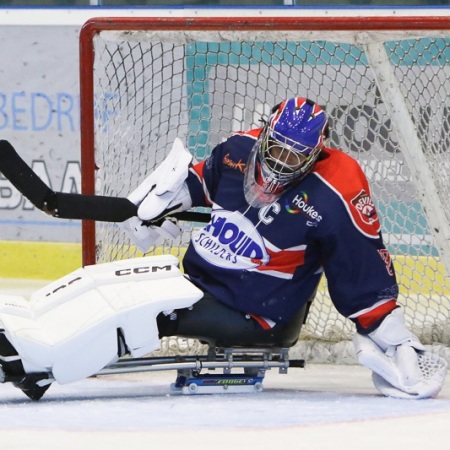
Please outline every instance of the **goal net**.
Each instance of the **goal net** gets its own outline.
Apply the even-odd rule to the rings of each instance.
[[[260,127],[260,117],[267,117],[272,106],[288,97],[301,96],[313,99],[328,112],[331,128],[331,145],[357,158],[371,183],[373,196],[382,224],[384,237],[394,262],[400,286],[399,302],[404,308],[408,325],[424,342],[445,355],[450,339],[450,285],[447,274],[450,269],[450,50],[449,25],[436,18],[298,18],[172,18],[94,19],[84,26],[80,37],[82,144],[82,180],[84,192],[126,197],[163,159],[178,136],[198,161],[207,157],[214,146],[236,131]],[[324,280],[310,311],[300,339],[301,356],[311,360],[332,361],[353,359],[350,341],[354,331],[352,323],[338,315],[330,301]],[[83,252],[84,264],[134,257],[139,254],[115,224],[83,222]],[[171,253],[182,258],[193,230],[203,224],[183,222],[181,239],[150,250],[150,254]],[[165,346],[175,346],[175,352],[190,350],[195,343],[174,340]]]

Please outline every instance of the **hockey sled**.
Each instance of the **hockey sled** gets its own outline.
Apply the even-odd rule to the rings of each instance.
[[[92,376],[170,370],[177,371],[172,391],[190,394],[204,393],[261,392],[265,371],[275,368],[286,374],[288,367],[304,367],[301,360],[289,361],[288,348],[272,345],[240,348],[235,343],[206,341],[199,337],[209,348],[207,355],[191,356],[153,357],[146,356],[161,348],[156,318],[160,313],[192,307],[204,294],[184,277],[178,267],[178,260],[170,255],[130,259],[85,267],[59,279],[33,294],[29,300],[14,296],[0,296],[0,382],[11,382],[33,400],[39,400],[53,381],[64,384]]]
[[[102,369],[97,375],[106,375],[139,372],[146,372],[168,370],[175,370],[177,373],[175,382],[171,386],[172,392],[180,392],[184,394],[237,393],[254,392],[261,392],[266,371],[272,369],[278,369],[279,374],[286,374],[289,367],[304,368],[304,360],[289,360],[287,348],[235,348],[218,348],[210,349],[207,355],[197,356],[152,357],[148,358],[123,359]]]
[[[267,370],[278,369],[279,374],[286,374],[289,368],[304,368],[304,360],[288,360],[288,348],[258,348],[218,348],[209,351],[207,355],[187,356],[124,358],[107,366],[92,376],[111,375],[176,370],[175,382],[170,385],[171,392],[191,395],[199,394],[255,393],[263,391],[263,382]],[[48,388],[55,380],[50,373],[34,373],[26,375],[9,375],[4,373],[0,366],[0,383],[12,383],[33,400],[39,400]]]

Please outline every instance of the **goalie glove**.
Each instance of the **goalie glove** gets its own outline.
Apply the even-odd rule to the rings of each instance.
[[[181,140],[176,137],[170,152],[164,160],[128,197],[129,200],[138,206],[138,217],[144,221],[152,221],[157,220],[170,213],[184,211],[188,209],[192,206],[191,198],[185,181],[188,176],[189,167],[193,159],[192,155],[185,148]]]
[[[444,382],[447,370],[447,363],[443,358],[426,351],[415,335],[406,328],[402,311],[400,309],[396,309],[387,316],[376,330],[366,336],[356,333],[353,340],[359,363],[373,371],[372,379],[375,386],[382,394],[391,397],[411,399],[418,399],[435,397],[441,389]]]
[[[193,159],[192,155],[186,150],[181,140],[176,137],[170,152],[164,160],[127,198],[138,206],[137,217],[133,217],[123,222],[119,226],[142,253],[146,253],[151,246],[161,244],[164,239],[174,240],[180,235],[181,231],[179,227],[169,219],[162,221],[161,219],[168,214],[187,210],[193,205],[188,188],[185,182],[188,176],[189,167]]]

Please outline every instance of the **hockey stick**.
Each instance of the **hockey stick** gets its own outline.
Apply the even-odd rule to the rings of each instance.
[[[137,215],[137,206],[126,198],[56,192],[49,188],[24,161],[9,142],[5,140],[0,140],[0,171],[22,195],[29,199],[34,206],[54,217],[65,219],[83,219],[110,222],[122,222]],[[209,222],[210,215],[206,213],[192,212],[182,212],[169,215],[179,220],[203,222]]]

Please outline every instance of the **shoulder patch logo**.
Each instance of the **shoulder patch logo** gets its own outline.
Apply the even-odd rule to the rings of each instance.
[[[363,188],[358,195],[351,200],[351,203],[355,208],[364,224],[370,225],[374,224],[378,219],[376,210],[371,198]]]

